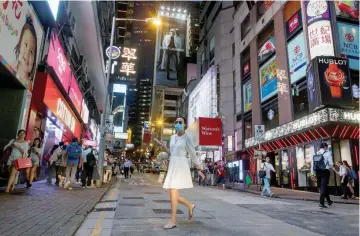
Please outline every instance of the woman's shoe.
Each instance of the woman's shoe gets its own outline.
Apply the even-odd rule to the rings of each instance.
[[[176,227],[176,224],[173,224],[170,220],[169,223],[166,225],[164,227],[165,230],[172,229]]]
[[[196,206],[195,206],[193,203],[192,208],[193,209],[189,210],[189,215],[188,219],[191,220],[193,216],[193,212]]]

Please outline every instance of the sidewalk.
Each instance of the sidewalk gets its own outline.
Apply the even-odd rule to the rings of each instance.
[[[297,200],[314,201],[319,201],[319,193],[309,192],[297,190],[287,189],[285,188],[271,187],[272,192],[274,193],[276,198],[287,199]],[[240,191],[260,195],[259,187],[256,185],[250,185],[249,188],[244,188],[244,185],[235,183],[234,187],[232,184],[227,185],[227,187]],[[359,200],[350,200],[352,199],[345,200],[340,198],[340,196],[335,196],[331,195],[331,200],[335,202],[335,203],[352,204],[359,204]]]
[[[70,236],[74,234],[89,212],[93,209],[96,204],[107,191],[111,185],[106,185],[100,188],[88,189],[82,189],[78,184],[73,184],[73,190],[65,190],[52,185],[47,184],[45,180],[38,182],[34,182],[31,189],[23,188],[24,185],[18,185],[16,189],[10,194],[5,194],[3,188],[0,192],[0,235],[5,236],[9,235],[13,236],[20,235],[24,236],[29,235]]]

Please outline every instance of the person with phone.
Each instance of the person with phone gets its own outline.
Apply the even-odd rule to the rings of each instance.
[[[172,135],[170,142],[170,150],[163,143],[158,140],[156,140],[163,149],[170,154],[170,160],[168,170],[164,184],[162,188],[170,189],[171,213],[171,218],[169,222],[165,225],[164,229],[172,229],[176,227],[176,219],[177,207],[178,203],[185,205],[189,210],[189,214],[188,219],[190,220],[192,218],[195,205],[190,202],[184,198],[179,194],[179,189],[193,188],[193,184],[191,176],[190,169],[187,158],[187,154],[189,154],[195,166],[199,170],[199,174],[202,178],[206,178],[201,171],[198,160],[196,154],[194,145],[190,137],[185,133],[186,121],[184,117],[178,117],[175,122],[176,134]]]

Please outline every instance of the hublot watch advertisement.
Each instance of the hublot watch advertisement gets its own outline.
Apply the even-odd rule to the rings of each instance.
[[[322,56],[320,57],[316,57],[312,62],[307,71],[307,77],[309,105],[310,112],[324,105],[328,105],[334,107],[352,107],[352,90],[350,77],[349,72],[349,63],[348,59],[328,56]]]

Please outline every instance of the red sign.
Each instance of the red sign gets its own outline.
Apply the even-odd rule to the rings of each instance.
[[[51,37],[49,45],[49,49],[47,57],[47,64],[52,67],[61,83],[66,91],[67,92],[69,88],[71,76],[72,72],[59,40],[55,32],[54,31],[51,33]]]
[[[222,124],[221,119],[217,118],[209,118],[199,117],[199,145],[204,146],[222,146]]]
[[[92,148],[97,147],[97,142],[98,141],[94,140],[83,139],[83,145],[87,146],[91,146],[94,147]]]
[[[69,96],[71,100],[79,114],[81,113],[82,101],[82,94],[80,90],[74,75],[72,73],[71,78],[71,83],[69,91]]]
[[[250,71],[250,64],[251,63],[247,62],[243,65],[243,77],[245,77]]]
[[[298,29],[302,26],[301,12],[299,11],[295,14],[294,14],[286,24],[287,24],[287,29],[286,27],[287,33],[287,37],[291,37],[296,31]]]
[[[55,84],[50,77],[51,76],[47,76],[46,85],[43,102],[54,115],[76,136],[74,137],[80,137],[81,129],[81,125],[72,111],[72,110],[60,92],[57,88]]]

